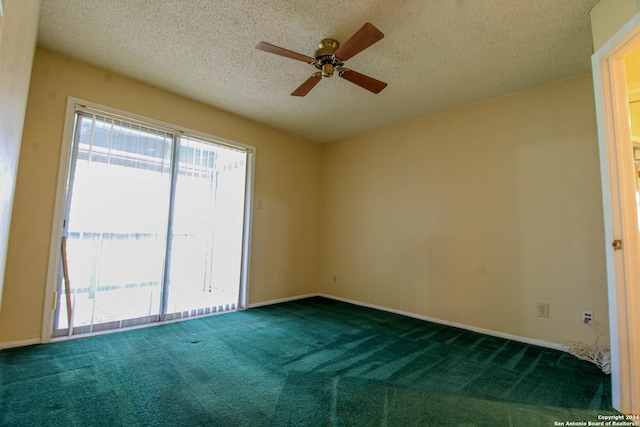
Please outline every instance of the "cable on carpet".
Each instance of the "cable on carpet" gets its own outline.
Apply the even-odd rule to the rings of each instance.
[[[609,348],[598,348],[598,334],[596,330],[590,322],[585,322],[593,331],[595,335],[595,342],[593,347],[581,342],[568,342],[563,346],[566,351],[578,358],[595,364],[606,374],[611,374],[611,356]]]

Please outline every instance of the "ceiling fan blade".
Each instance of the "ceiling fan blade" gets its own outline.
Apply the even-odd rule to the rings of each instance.
[[[301,85],[290,95],[295,96],[303,97],[317,85],[322,78],[322,74],[320,72],[316,72],[310,77]]]
[[[339,76],[365,89],[377,94],[383,90],[387,85],[387,83],[377,80],[373,78],[354,71],[347,69],[343,69],[339,72]]]
[[[260,42],[256,47],[256,49],[266,52],[278,55],[292,59],[304,62],[311,64],[315,62],[315,58],[314,58],[292,51],[264,42]]]
[[[356,55],[383,38],[384,34],[370,23],[365,23],[354,35],[338,48],[334,54],[334,56],[343,61],[345,61]]]

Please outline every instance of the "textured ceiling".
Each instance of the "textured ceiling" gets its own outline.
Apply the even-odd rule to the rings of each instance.
[[[317,142],[330,142],[378,128],[524,89],[532,86],[589,72],[592,47],[588,13],[598,0],[324,0],[43,0],[38,40],[39,47],[115,72]],[[385,38],[348,61],[349,68],[388,83],[388,88],[375,95],[336,76],[323,80],[304,98],[288,95],[316,70],[311,65],[256,50],[255,45],[262,40],[312,57],[321,38],[334,38],[343,43],[366,22],[370,22],[385,34]]]

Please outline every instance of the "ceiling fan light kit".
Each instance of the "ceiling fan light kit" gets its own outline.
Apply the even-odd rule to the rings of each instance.
[[[322,40],[314,54],[314,58],[264,42],[258,44],[255,49],[311,64],[319,70],[313,74],[290,95],[294,96],[305,96],[323,78],[330,78],[336,73],[344,79],[376,94],[383,90],[388,84],[344,67],[346,61],[372,45],[383,38],[384,34],[371,24],[366,23],[348,40],[341,46],[337,40],[327,38]]]

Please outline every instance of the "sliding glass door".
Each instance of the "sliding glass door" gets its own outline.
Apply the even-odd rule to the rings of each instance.
[[[233,309],[237,308],[241,279],[247,163],[247,154],[244,150],[231,148],[173,132],[80,110],[76,115],[74,138],[68,181],[62,264],[60,276],[53,336],[87,333]]]
[[[180,137],[179,158],[177,164],[176,183],[171,225],[171,237],[168,261],[168,288],[165,294],[166,316],[173,317],[234,309],[238,303],[243,235],[243,218],[246,170],[246,153],[213,145],[187,137]]]

